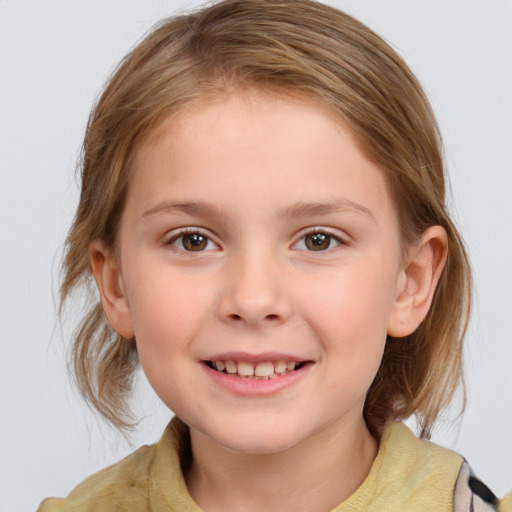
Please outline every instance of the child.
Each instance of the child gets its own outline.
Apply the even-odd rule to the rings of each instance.
[[[91,115],[84,144],[81,200],[68,240],[62,298],[94,277],[101,299],[86,314],[75,339],[73,353],[76,375],[85,398],[118,428],[131,426],[126,397],[138,361],[159,397],[176,415],[157,445],[142,448],[119,463],[85,480],[65,500],[45,499],[39,511],[219,511],[236,510],[351,511],[512,510],[510,498],[500,501],[472,474],[461,456],[414,437],[399,421],[415,414],[427,438],[442,408],[448,404],[462,377],[462,341],[469,313],[471,279],[464,245],[445,208],[443,168],[438,130],[430,108],[418,82],[395,52],[369,29],[336,9],[305,0],[227,0],[198,12],[163,22],[121,63]]]

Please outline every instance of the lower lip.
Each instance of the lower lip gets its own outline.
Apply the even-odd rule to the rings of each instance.
[[[201,363],[208,376],[219,386],[236,395],[247,397],[264,397],[273,395],[295,384],[307,374],[312,366],[312,364],[306,364],[297,370],[291,371],[272,379],[260,379],[239,377],[214,370],[205,364]]]

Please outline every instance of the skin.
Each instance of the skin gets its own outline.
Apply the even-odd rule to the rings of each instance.
[[[148,380],[164,403],[191,427],[193,462],[186,479],[191,495],[205,511],[236,510],[311,510],[330,510],[354,492],[368,474],[379,447],[363,420],[364,399],[380,364],[387,335],[404,336],[414,331],[427,313],[446,255],[446,234],[438,225],[426,230],[419,244],[402,252],[398,220],[381,171],[360,150],[350,131],[320,106],[296,99],[273,97],[253,91],[202,102],[166,124],[137,152],[127,201],[121,222],[116,255],[99,240],[91,244],[91,260],[109,322],[126,338],[135,335],[141,363]],[[293,384],[267,396],[240,396],[214,383],[203,362],[234,351],[252,357],[270,353],[308,362],[307,368]],[[182,229],[207,237],[203,250],[187,251]],[[328,234],[325,250],[313,251],[307,243],[315,233]]]

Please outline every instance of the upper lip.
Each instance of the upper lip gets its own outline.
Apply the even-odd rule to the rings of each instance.
[[[202,359],[204,361],[241,361],[251,363],[256,363],[272,361],[288,361],[303,362],[308,361],[308,359],[295,355],[276,352],[268,352],[256,354],[245,352],[225,352],[209,356]]]

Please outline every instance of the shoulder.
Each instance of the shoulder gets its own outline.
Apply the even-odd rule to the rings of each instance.
[[[387,425],[381,439],[381,444],[377,458],[374,463],[374,468],[376,475],[373,488],[379,497],[383,497],[385,505],[382,510],[412,510],[419,512],[435,510],[440,511],[451,511],[453,500],[453,490],[464,458],[457,453],[426,440],[417,438],[409,428],[401,423],[394,422]]]
[[[89,477],[70,492],[67,498],[51,498],[42,502],[37,512],[145,512],[149,510],[176,512],[201,512],[189,495],[182,471],[182,465],[186,465],[189,460],[190,440],[188,427],[175,416],[167,427],[158,444],[142,447],[121,461]]]
[[[420,474],[430,481],[434,479],[440,482],[450,481],[454,485],[464,460],[461,455],[451,450],[438,445],[425,439],[419,438],[404,424],[396,422],[388,426],[385,432],[386,437],[383,436],[383,449],[387,456],[387,463],[394,465],[398,465],[405,475]]]
[[[433,507],[434,510],[449,510],[455,512],[512,512],[512,496],[508,495],[503,500],[499,500],[484,483],[475,476],[469,465],[460,454],[423,439],[419,439],[404,425],[400,423],[394,423],[388,433],[388,449],[393,453],[391,457],[392,462],[398,456],[402,462],[403,477],[404,487],[409,487],[412,480],[416,485],[415,494],[422,495],[431,505],[443,496],[443,507]],[[417,506],[415,510],[421,509]]]
[[[67,498],[49,498],[42,502],[37,512],[65,512],[69,511],[84,512],[104,512],[116,510],[119,504],[129,502],[131,511],[146,510],[148,490],[148,481],[150,469],[155,456],[156,445],[143,446],[119,462],[96,473],[85,480],[71,491]]]

